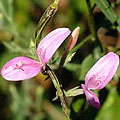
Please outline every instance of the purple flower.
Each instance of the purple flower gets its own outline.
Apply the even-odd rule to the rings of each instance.
[[[109,53],[101,58],[101,59],[97,61],[95,65],[89,70],[85,78],[85,85],[83,84],[81,84],[81,86],[83,89],[86,96],[87,101],[93,106],[99,109],[100,109],[100,103],[98,97],[91,91],[89,90],[94,89],[92,90],[100,89],[104,88],[112,78],[114,75],[118,67],[119,63],[119,59],[118,55],[114,54],[116,53],[111,52]]]
[[[26,57],[22,57],[24,56],[14,58],[8,62],[4,65],[1,71],[1,73],[3,77],[4,78],[11,81],[16,81],[28,79],[33,77],[37,75],[40,71],[42,67],[46,65],[55,52],[65,39],[70,33],[71,31],[67,28],[58,28],[51,32],[46,36],[42,39],[38,46],[37,50],[38,56],[40,60],[40,62],[34,60]]]

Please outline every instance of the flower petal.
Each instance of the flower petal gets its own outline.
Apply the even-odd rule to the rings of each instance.
[[[1,73],[3,77],[4,78],[11,81],[16,81],[28,79],[33,77],[37,75],[40,71],[42,66],[41,66],[39,62],[36,61],[26,57],[17,57],[15,58],[14,58],[8,62],[4,65],[1,71]]]
[[[51,57],[52,57],[55,52],[65,39],[70,33],[71,31],[67,28],[59,28],[57,29],[56,29],[48,34],[47,36],[42,39],[38,46],[37,50],[39,58],[43,63],[47,63]]]
[[[98,109],[100,109],[100,103],[98,98],[92,91],[88,90],[88,88],[83,84],[81,84],[81,86],[83,89],[85,93],[87,101],[91,104],[89,105],[91,105],[97,108]]]
[[[97,62],[88,72],[85,78],[85,84],[87,88],[92,89],[101,89],[105,87],[112,78],[114,75],[118,67],[119,63],[119,59],[118,55],[114,54],[116,53],[111,52],[109,53],[101,58],[101,59],[97,61]]]

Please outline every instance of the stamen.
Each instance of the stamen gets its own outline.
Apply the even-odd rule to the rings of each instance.
[[[22,67],[24,63],[23,63],[21,59],[20,61],[19,59],[18,64],[17,63],[15,68],[14,66],[14,71],[15,69],[19,69],[23,71],[25,70],[22,68]]]
[[[19,66],[17,67],[22,67],[23,63],[22,60],[19,60],[17,65]]]

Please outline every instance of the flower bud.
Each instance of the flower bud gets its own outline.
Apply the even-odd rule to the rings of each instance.
[[[80,27],[76,27],[78,28],[75,28],[71,35],[71,37],[70,37],[67,50],[70,51],[75,45],[77,41],[79,35],[80,29]]]

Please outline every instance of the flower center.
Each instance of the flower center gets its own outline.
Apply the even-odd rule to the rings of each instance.
[[[22,68],[24,64],[22,61],[23,60],[19,60],[17,64],[15,64],[15,68],[13,64],[14,69],[19,69],[23,71],[25,70]]]
[[[43,66],[45,63],[45,59],[44,61],[45,57],[46,50],[44,50],[44,53],[42,49],[43,48],[39,48],[39,53],[38,51],[39,55],[40,62]]]
[[[22,67],[23,63],[22,60],[19,60],[17,65],[19,66],[17,67]]]
[[[88,81],[86,86],[89,88],[94,89],[94,88],[98,88],[102,82],[102,80],[104,76],[102,78],[101,76],[99,77],[98,75],[94,75],[91,77],[90,78]]]

